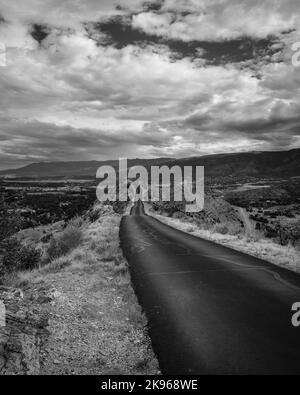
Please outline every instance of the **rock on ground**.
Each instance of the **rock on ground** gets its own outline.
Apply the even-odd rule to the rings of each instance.
[[[40,352],[41,346],[47,334],[48,317],[46,305],[50,299],[45,293],[45,289],[32,289],[24,292],[19,289],[4,287],[0,287],[0,300],[5,307],[5,319],[2,320],[0,328],[0,375],[36,375],[40,373]]]

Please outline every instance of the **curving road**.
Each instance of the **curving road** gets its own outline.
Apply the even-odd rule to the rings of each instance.
[[[300,301],[300,279],[299,275],[266,262],[214,243],[195,237],[174,229],[145,214],[142,203],[138,202],[134,207],[130,215],[123,218],[120,231],[121,245],[128,261],[136,293],[149,321],[149,331],[163,374],[300,374],[300,328],[293,327],[291,323],[292,312],[291,308],[294,303]]]

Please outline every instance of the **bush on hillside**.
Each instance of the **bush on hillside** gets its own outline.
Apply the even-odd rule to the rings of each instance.
[[[227,225],[223,224],[216,224],[214,227],[214,231],[223,235],[228,234],[229,232]]]
[[[84,218],[80,216],[77,216],[73,218],[68,222],[67,227],[79,228],[83,227],[84,223],[85,223],[85,219]]]
[[[75,226],[69,225],[60,236],[55,236],[51,239],[50,244],[48,248],[47,253],[49,260],[53,260],[65,255],[80,245],[83,237],[83,233],[81,229]]]
[[[14,238],[10,238],[2,242],[0,247],[1,251],[0,270],[0,275],[2,275],[16,271],[27,270],[31,270],[38,267],[40,260],[42,252],[31,246],[27,245],[24,246],[21,242]]]
[[[91,210],[88,214],[88,219],[93,223],[99,220],[99,219],[101,215],[100,211],[96,210]]]

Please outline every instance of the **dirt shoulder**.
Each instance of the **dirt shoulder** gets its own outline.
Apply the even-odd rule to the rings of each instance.
[[[159,373],[158,363],[151,347],[151,343],[147,333],[147,322],[138,303],[132,287],[127,264],[119,247],[119,227],[121,216],[107,208],[95,222],[84,225],[82,244],[67,255],[59,258],[39,270],[20,274],[19,282],[33,288],[42,288],[51,292],[51,298],[46,295],[41,306],[41,313],[47,314],[47,335],[39,348],[39,362],[34,374],[53,375],[154,374]]]

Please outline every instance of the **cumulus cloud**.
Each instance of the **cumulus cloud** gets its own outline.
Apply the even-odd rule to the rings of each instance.
[[[27,163],[41,161],[58,160],[62,161],[67,160],[111,159],[119,158],[115,151],[116,147],[130,158],[138,152],[142,154],[144,146],[156,144],[156,137],[150,134],[142,137],[137,131],[130,129],[123,129],[121,134],[118,130],[113,132],[111,127],[102,125],[95,129],[87,128],[75,128],[68,125],[59,125],[37,121],[28,120],[28,121],[13,120],[6,118],[1,118],[0,145],[0,154],[3,160],[5,160],[6,167],[17,166],[22,162]]]
[[[51,0],[25,0],[21,2],[0,0],[0,39],[7,47],[7,67],[0,67],[0,167],[4,168],[40,160],[105,159],[123,156],[185,156],[237,150],[293,148],[299,146],[300,69],[292,66],[292,43],[300,39],[298,0],[239,1],[235,0],[171,0],[147,2],[135,0],[113,2],[109,0],[88,0],[80,2]],[[127,35],[119,46],[111,38],[123,32]],[[119,25],[107,23],[118,14]],[[180,52],[182,56],[174,57],[174,48]],[[107,30],[101,30],[101,24],[106,24]],[[259,45],[251,45],[259,39]]]
[[[134,16],[133,25],[151,34],[163,35],[172,38],[179,38],[185,41],[196,40],[210,40],[231,39],[244,36],[244,35],[259,38],[266,37],[267,35],[278,34],[287,30],[299,27],[299,3],[295,0],[288,0],[284,1],[278,0],[268,0],[264,1],[256,0],[249,1],[245,0],[201,0],[197,1],[193,0],[182,1],[166,0],[162,8],[158,13],[153,11],[140,13]]]

